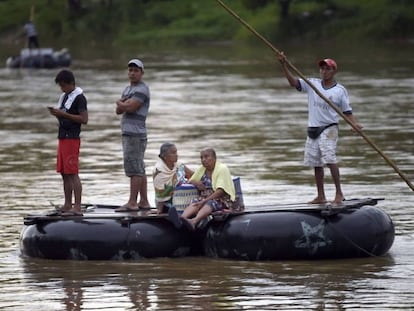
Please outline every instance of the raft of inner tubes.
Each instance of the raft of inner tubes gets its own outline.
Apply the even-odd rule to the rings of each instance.
[[[388,214],[376,206],[378,199],[367,198],[348,200],[337,206],[332,205],[286,204],[257,207],[238,213],[223,213],[214,215],[200,224],[196,231],[191,232],[184,226],[177,228],[170,222],[167,215],[157,215],[148,211],[117,213],[113,211],[116,206],[94,205],[84,207],[84,216],[67,216],[42,214],[26,216],[20,238],[20,248],[22,256],[53,259],[92,260],[137,260],[145,258],[199,256],[245,260],[325,259],[378,256],[386,254],[394,242],[394,225]]]

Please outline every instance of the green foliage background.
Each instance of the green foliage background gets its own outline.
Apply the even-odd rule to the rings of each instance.
[[[68,1],[58,0],[0,0],[0,40],[3,45],[12,44],[22,31],[22,26],[30,16],[31,8],[34,7],[34,18],[42,44],[64,45],[69,43],[87,46],[100,45],[119,47],[137,44],[148,46],[195,44],[210,42],[233,41],[257,42],[249,31],[244,28],[236,19],[231,16],[214,0],[82,0],[82,9],[77,12],[69,11]],[[288,18],[282,18],[280,12],[280,0],[228,0],[224,2],[268,40],[303,42],[317,40],[345,40],[350,42],[364,40],[376,41],[393,40],[410,41],[414,36],[414,0],[291,0]]]

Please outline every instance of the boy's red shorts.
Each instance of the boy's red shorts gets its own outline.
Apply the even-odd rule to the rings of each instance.
[[[59,139],[58,142],[57,158],[56,169],[57,172],[63,174],[79,174],[79,161],[80,143],[80,139]]]

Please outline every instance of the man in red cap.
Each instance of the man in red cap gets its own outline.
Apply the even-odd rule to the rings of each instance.
[[[336,190],[335,197],[333,203],[339,204],[345,199],[341,187],[339,170],[336,157],[336,151],[338,136],[338,127],[339,117],[337,112],[323,99],[302,79],[293,76],[288,67],[283,51],[278,57],[286,77],[290,85],[301,92],[306,92],[308,96],[308,135],[305,146],[304,163],[307,166],[314,167],[315,178],[317,189],[317,196],[308,203],[316,204],[327,203],[324,188],[324,165],[329,167]],[[319,61],[320,78],[311,78],[307,80],[316,87],[319,92],[327,98],[342,111],[348,120],[355,125],[358,129],[362,129],[361,125],[357,123],[352,113],[352,109],[350,105],[348,93],[344,86],[336,82],[334,78],[338,68],[336,62],[332,59],[327,58]]]

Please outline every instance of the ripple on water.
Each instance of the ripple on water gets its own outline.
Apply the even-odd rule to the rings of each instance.
[[[199,258],[160,259],[137,262],[91,262],[31,260],[19,258],[19,234],[24,214],[49,210],[52,204],[62,204],[62,184],[60,176],[55,172],[56,122],[47,112],[45,106],[56,103],[59,91],[53,80],[54,71],[7,71],[0,68],[0,98],[2,105],[0,112],[0,185],[1,204],[0,211],[0,310],[75,310],[79,306],[86,310],[330,310],[409,310],[414,304],[414,298],[411,285],[414,273],[412,237],[414,229],[411,191],[401,179],[365,141],[350,132],[342,120],[338,150],[344,194],[348,198],[368,197],[385,198],[377,204],[391,215],[396,228],[396,239],[388,257],[330,261],[244,262]],[[151,172],[163,141],[174,141],[178,147],[179,159],[195,169],[199,164],[199,150],[207,144],[216,147],[220,161],[227,163],[233,174],[241,177],[244,199],[248,208],[277,203],[307,202],[316,195],[312,170],[302,166],[306,123],[306,96],[287,88],[285,79],[264,63],[252,71],[249,62],[186,60],[177,60],[170,55],[165,59],[156,59],[154,71],[149,64],[145,75],[152,92],[151,108],[147,123],[149,135],[146,158],[150,202],[154,200]],[[96,70],[76,68],[76,74],[88,98],[89,124],[82,131],[81,164],[81,177],[83,184],[83,202],[88,203],[123,204],[129,194],[128,181],[123,172],[118,116],[114,112],[114,103],[127,83],[126,71]],[[349,88],[354,110],[367,135],[412,178],[414,174],[411,95],[413,90],[411,72],[393,71],[378,80],[377,73],[365,73],[362,81],[357,72],[341,72],[340,80]],[[334,196],[334,187],[326,170],[326,190],[328,199]]]

